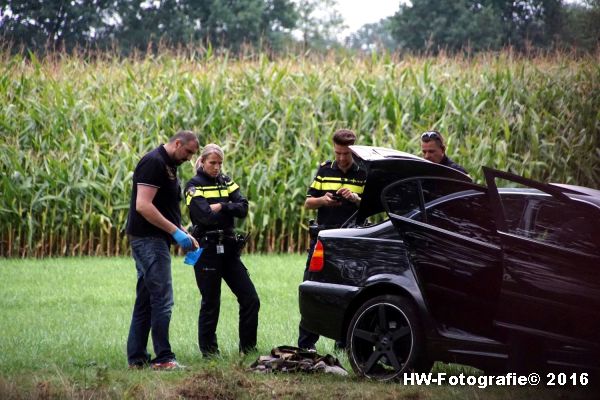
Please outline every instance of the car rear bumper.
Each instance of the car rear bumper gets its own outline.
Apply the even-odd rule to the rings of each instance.
[[[306,281],[299,285],[299,302],[301,317],[301,324],[304,329],[336,340],[343,340],[345,335],[344,328],[344,321],[345,311],[348,310],[349,305],[359,292],[361,287]]]

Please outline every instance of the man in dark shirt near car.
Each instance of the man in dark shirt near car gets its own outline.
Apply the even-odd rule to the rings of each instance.
[[[158,147],[143,156],[134,170],[132,193],[126,231],[128,235],[137,272],[136,296],[127,343],[127,355],[129,367],[135,369],[148,366],[157,370],[169,370],[182,368],[176,359],[169,342],[169,327],[173,302],[173,294],[171,270],[170,244],[175,242],[185,250],[190,250],[198,247],[197,241],[187,233],[181,225],[180,203],[182,196],[180,182],[177,176],[177,167],[189,159],[199,150],[198,137],[191,131],[179,131],[165,144]],[[151,331],[155,355],[153,360],[147,350],[148,338]]]

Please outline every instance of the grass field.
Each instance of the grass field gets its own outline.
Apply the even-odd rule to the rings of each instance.
[[[218,331],[222,359],[207,361],[201,359],[196,344],[199,297],[192,269],[182,263],[182,258],[175,258],[172,266],[175,292],[175,304],[171,325],[171,344],[180,362],[190,367],[184,372],[129,371],[126,366],[125,345],[134,298],[135,276],[133,262],[128,258],[54,258],[50,259],[0,260],[0,280],[2,287],[0,301],[0,399],[25,398],[79,398],[83,399],[124,398],[182,398],[205,399],[276,398],[326,399],[330,398],[423,399],[465,398],[470,399],[534,398],[555,399],[589,398],[591,392],[568,388],[549,389],[538,387],[511,388],[443,387],[408,386],[371,382],[359,379],[351,372],[349,377],[314,375],[259,375],[247,371],[247,367],[256,359],[258,353],[242,358],[237,354],[237,303],[228,289],[223,289],[223,302]],[[267,354],[273,346],[296,343],[299,315],[297,303],[297,288],[302,276],[304,255],[248,255],[244,259],[261,298],[258,342],[259,354]],[[451,373],[480,374],[476,369],[437,363],[433,370]],[[317,345],[319,353],[332,353],[333,341],[322,338]],[[344,355],[337,354],[346,368],[351,370]]]

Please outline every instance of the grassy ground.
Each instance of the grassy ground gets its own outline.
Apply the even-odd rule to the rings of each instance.
[[[310,375],[259,375],[246,371],[259,353],[242,358],[237,353],[237,303],[229,290],[223,289],[223,301],[218,331],[219,343],[223,356],[219,360],[205,361],[200,358],[196,343],[199,296],[191,268],[184,265],[179,257],[173,263],[175,302],[171,326],[171,344],[179,360],[190,368],[183,372],[159,373],[148,371],[129,371],[126,366],[125,345],[134,298],[135,276],[133,262],[128,258],[61,258],[37,260],[0,260],[0,398],[193,398],[197,399],[286,398],[318,399],[329,398],[425,399],[462,398],[478,399],[525,398],[557,399],[584,398],[591,393],[570,388],[515,387],[501,388],[404,386],[363,381],[350,373],[349,377]],[[258,344],[260,354],[267,354],[273,346],[296,343],[299,315],[297,303],[297,287],[302,275],[304,255],[253,255],[244,258],[261,298]],[[456,366],[437,364],[433,370],[453,373],[480,374],[477,370]],[[320,353],[333,353],[333,341],[321,338],[317,346]],[[345,367],[351,370],[344,355],[338,354]]]

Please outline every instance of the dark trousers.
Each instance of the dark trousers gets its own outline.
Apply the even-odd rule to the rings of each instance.
[[[315,345],[319,338],[319,335],[311,332],[307,330],[302,327],[302,321],[300,321],[299,328],[298,347],[305,349],[310,349],[315,347]],[[305,282],[308,278],[309,272],[308,270],[316,242],[316,238],[312,238],[310,242],[308,252],[308,257],[306,262],[303,280]]]
[[[303,328],[302,326],[302,322],[301,320],[299,326],[298,347],[305,349],[310,349],[314,348],[316,343],[319,339],[320,336]],[[303,281],[307,281],[309,274],[308,270],[314,249],[317,239],[311,239],[308,252],[308,256],[303,277]],[[335,348],[339,349],[343,349],[346,347],[345,342],[345,337],[343,339],[335,342]]]
[[[131,239],[132,254],[135,261],[137,273],[136,298],[133,310],[127,345],[127,355],[129,364],[141,365],[150,362],[150,355],[147,351],[148,338],[151,331],[155,355],[154,362],[163,362],[175,359],[175,355],[171,350],[169,339],[169,328],[172,308],[174,304],[171,273],[171,261],[168,242],[163,238],[148,238]]]
[[[225,254],[216,254],[213,246],[208,246],[203,252],[194,269],[197,284],[201,294],[201,305],[198,322],[198,341],[200,350],[206,357],[218,353],[218,346],[216,332],[220,309],[221,279],[223,279],[236,297],[239,305],[239,350],[245,352],[252,350],[256,347],[259,308],[260,304],[259,298],[246,268],[233,248],[225,247]]]

